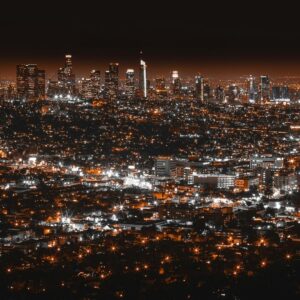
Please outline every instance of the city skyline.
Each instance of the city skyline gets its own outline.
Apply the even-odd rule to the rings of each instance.
[[[1,87],[1,100],[29,101],[44,100],[74,100],[79,101],[92,100],[96,101],[100,100],[133,99],[155,100],[167,97],[171,100],[197,100],[202,103],[212,101],[222,103],[245,103],[254,104],[258,103],[299,102],[299,84],[296,77],[285,77],[273,80],[268,74],[261,74],[257,76],[250,75],[242,77],[238,80],[224,80],[209,78],[199,72],[193,77],[184,78],[178,70],[172,70],[170,76],[158,76],[153,80],[148,73],[148,65],[141,50],[139,60],[138,72],[133,69],[126,69],[125,80],[120,74],[120,65],[117,61],[109,64],[101,77],[101,71],[97,69],[90,70],[89,75],[84,77],[78,77],[74,71],[73,56],[69,54],[64,55],[64,62],[57,70],[56,76],[52,76],[46,81],[46,71],[36,64],[21,64],[16,66],[16,85],[9,81],[3,81]]]
[[[293,61],[283,63],[276,66],[271,62],[260,63],[251,61],[243,65],[237,61],[224,63],[212,63],[201,61],[199,63],[179,63],[175,61],[164,66],[150,59],[145,55],[148,65],[147,71],[149,79],[153,80],[158,77],[163,76],[167,78],[171,77],[172,70],[178,70],[183,78],[193,78],[196,74],[200,73],[204,74],[208,77],[218,79],[236,79],[253,75],[258,76],[262,74],[267,74],[274,78],[287,77],[300,77],[300,66],[296,65]],[[93,60],[81,60],[71,52],[74,59],[74,70],[77,76],[76,80],[81,78],[87,76],[92,69],[97,69],[101,71],[101,77],[111,62],[118,62],[120,66],[120,78],[125,80],[125,74],[127,69],[131,69],[138,70],[139,66],[139,56],[136,54],[136,60],[132,60],[131,62],[127,62],[122,59],[107,59],[98,63]],[[62,55],[57,57],[50,65],[45,64],[44,60],[37,58],[17,60],[18,63],[6,62],[0,69],[0,80],[10,80],[15,81],[15,67],[19,64],[37,64],[46,71],[46,79],[54,79],[57,75],[57,69],[63,61],[64,52]]]

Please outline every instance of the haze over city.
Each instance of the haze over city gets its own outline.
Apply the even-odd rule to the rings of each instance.
[[[202,72],[210,76],[237,76],[256,73],[267,73],[274,76],[291,75],[299,76],[300,56],[300,34],[298,28],[297,10],[291,5],[274,6],[267,3],[250,2],[243,9],[238,1],[216,3],[188,1],[183,6],[169,1],[164,2],[152,1],[143,6],[138,2],[118,3],[117,7],[110,2],[100,3],[93,1],[87,1],[86,5],[69,1],[53,1],[43,7],[36,1],[28,1],[23,3],[6,2],[2,6],[3,15],[0,21],[2,45],[0,51],[0,73],[3,80],[7,75],[10,79],[14,79],[14,65],[22,63],[37,63],[50,74],[54,74],[59,64],[58,62],[66,52],[74,55],[76,70],[81,76],[85,76],[90,67],[103,69],[110,61],[118,61],[125,68],[135,67],[139,51],[143,50],[151,68],[148,70],[154,75],[167,75],[173,68],[181,70],[184,75],[191,75],[196,72]]]

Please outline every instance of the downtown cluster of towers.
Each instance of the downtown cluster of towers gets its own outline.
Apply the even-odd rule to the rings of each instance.
[[[101,74],[99,70],[91,70],[89,77],[83,78],[76,80],[73,69],[72,56],[68,54],[65,58],[64,66],[59,68],[57,72],[57,80],[49,80],[46,85],[45,70],[40,70],[36,64],[27,64],[17,65],[16,76],[16,90],[15,97],[20,100],[41,100],[46,98],[77,99],[115,99],[119,97],[136,98],[155,98],[159,97],[188,98],[194,98],[204,101],[212,99],[221,102],[225,102],[244,101],[252,103],[259,101],[269,100],[280,101],[290,101],[289,87],[285,86],[271,86],[269,77],[265,75],[260,76],[259,82],[251,75],[247,80],[247,85],[242,87],[232,83],[224,88],[219,85],[212,88],[202,75],[196,75],[192,83],[188,85],[184,85],[179,75],[178,71],[172,71],[169,86],[163,77],[155,79],[155,87],[152,86],[150,81],[147,76],[147,65],[141,56],[139,62],[138,79],[137,81],[134,69],[127,69],[125,76],[125,81],[121,82],[119,76],[119,63],[110,63],[108,70],[105,71],[104,78],[101,78]]]
[[[120,92],[119,67],[119,63],[110,63],[108,69],[104,74],[104,84],[102,84],[101,75],[99,70],[91,70],[89,78],[81,78],[77,82],[73,71],[72,56],[68,54],[65,57],[65,62],[64,66],[59,68],[57,72],[57,80],[49,80],[46,87],[45,71],[39,69],[36,64],[25,64],[17,65],[16,70],[16,97],[21,100],[39,100],[44,99],[48,96],[58,98],[82,97],[86,99],[96,99],[101,97],[110,99],[119,97]],[[138,88],[136,88],[135,79],[135,74],[134,69],[127,69],[126,74],[126,78],[124,90],[125,94],[129,97],[139,96],[146,99],[149,86],[149,80],[147,80],[147,66],[145,61],[141,57],[139,64],[139,75]]]

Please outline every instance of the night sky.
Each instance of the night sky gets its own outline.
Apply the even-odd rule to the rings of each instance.
[[[259,72],[277,75],[300,75],[300,25],[298,9],[287,1],[280,2],[280,4],[250,1],[137,1],[62,1],[29,1],[1,3],[1,17],[0,78],[14,77],[15,65],[19,63],[37,63],[48,72],[49,77],[54,76],[56,68],[63,63],[63,55],[68,52],[74,55],[74,67],[77,74],[84,75],[90,68],[100,68],[102,72],[110,61],[118,61],[124,69],[131,66],[136,68],[139,50],[142,49],[152,75],[166,74],[173,69],[178,69],[182,74],[187,75],[198,71],[213,76],[233,76]]]

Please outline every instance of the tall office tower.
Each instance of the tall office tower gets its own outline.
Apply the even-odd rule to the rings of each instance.
[[[109,94],[110,82],[110,71],[108,70],[106,70],[104,74],[104,98],[109,98]]]
[[[210,86],[208,82],[204,83],[203,91],[203,95],[204,101],[208,101],[209,97],[210,99],[211,94],[211,90]]]
[[[272,89],[272,100],[275,101],[279,101],[286,102],[290,101],[289,88],[286,86],[273,86]]]
[[[108,82],[108,97],[111,98],[116,98],[118,94],[119,80],[119,64],[117,63],[110,63],[109,66],[109,74],[107,74],[109,77],[107,84]]]
[[[49,80],[48,82],[48,86],[47,93],[48,97],[52,98],[59,95],[60,91],[60,89],[58,85],[58,81],[53,80]]]
[[[66,55],[65,56],[65,68],[66,72],[70,77],[72,73],[72,55],[68,54]]]
[[[255,81],[255,79],[251,74],[250,77],[248,79],[248,92],[249,102],[253,103],[256,102],[257,98],[257,89]]]
[[[22,64],[23,65],[17,65],[16,70],[16,77],[17,91],[17,95],[19,99],[25,99],[27,95],[26,94],[26,89],[27,91],[26,84],[26,65]]]
[[[202,100],[200,101],[204,101],[204,80],[203,76],[199,75],[195,76],[195,96],[196,98]]]
[[[119,83],[119,63],[110,63],[109,66],[110,78],[113,85],[116,89],[118,89]]]
[[[173,94],[175,95],[179,95],[181,91],[181,80],[180,80],[178,71],[174,70],[173,72],[172,70],[171,80],[172,78],[172,86]]]
[[[45,74],[45,70],[39,70],[38,68],[37,73],[37,78],[38,94],[40,99],[45,99],[46,93],[45,89],[46,83]]]
[[[45,70],[39,70],[36,64],[29,64],[25,65],[23,64],[21,65],[17,65],[16,71],[17,85],[17,94],[19,99],[28,100],[37,100],[45,98]]]
[[[82,78],[80,82],[80,92],[81,96],[85,99],[94,99],[93,86],[91,78]]]
[[[260,77],[260,97],[261,101],[266,100],[270,100],[270,81],[268,76],[267,75],[263,75],[261,76]]]
[[[139,71],[139,89],[142,96],[142,97],[147,98],[147,87],[148,89],[147,80],[147,66],[145,61],[141,58],[140,60]],[[140,54],[142,55],[142,51]]]
[[[91,86],[93,98],[98,98],[100,96],[101,86],[101,80],[100,71],[98,70],[92,70],[90,74]]]
[[[65,77],[64,68],[62,67],[60,67],[57,72],[58,85],[59,84],[62,88],[63,86],[65,81]]]
[[[28,64],[30,65],[26,65],[26,87],[27,99],[34,100],[38,93],[38,83],[37,79],[38,73],[37,75],[38,70],[37,65],[33,64]]]
[[[110,74],[109,70],[106,70],[104,76],[104,84],[107,88],[110,82]]]
[[[147,93],[148,95],[148,92],[151,87],[151,82],[148,78],[146,81],[146,85]]]
[[[134,95],[135,91],[135,87],[134,76],[135,76],[134,71],[133,69],[127,69],[125,76],[126,76],[125,86],[125,90],[126,94],[129,98],[132,98]]]
[[[57,72],[58,80],[58,84],[60,88],[60,93],[63,95],[71,94],[72,96],[75,92],[75,74],[73,73],[72,62],[72,56],[68,54],[69,55],[65,55],[65,66],[58,69],[58,74]]]

